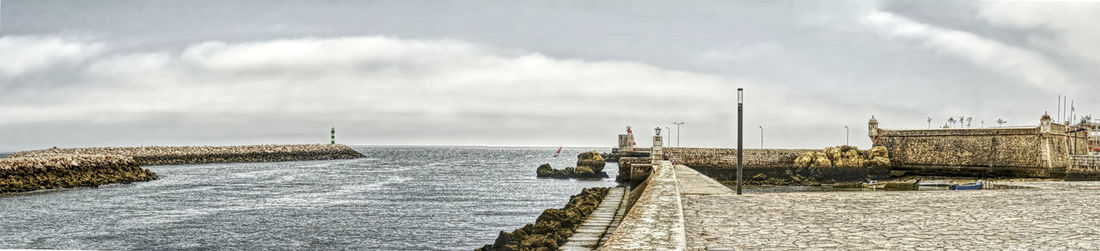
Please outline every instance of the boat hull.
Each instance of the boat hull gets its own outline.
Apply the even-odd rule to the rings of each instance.
[[[980,190],[984,187],[984,183],[980,182],[976,183],[971,183],[959,185],[960,184],[954,184],[950,186],[951,191],[952,190]]]
[[[885,188],[887,184],[885,183],[877,183],[873,184],[869,183],[864,183],[863,186],[864,188],[875,189],[881,189]]]

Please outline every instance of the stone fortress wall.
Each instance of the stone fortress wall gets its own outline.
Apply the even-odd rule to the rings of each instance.
[[[879,128],[877,121],[873,117],[869,123],[869,134],[874,146],[885,146],[894,165],[904,166],[959,167],[999,167],[1020,168],[1065,169],[1071,167],[1071,155],[1087,154],[1090,148],[1088,128],[1068,126],[1051,122],[1047,114],[1040,119],[1040,125],[1032,127],[989,128],[893,130]]]

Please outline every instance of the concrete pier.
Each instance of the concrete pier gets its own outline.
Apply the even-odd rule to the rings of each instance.
[[[627,249],[636,250],[677,249],[681,250],[685,248],[684,221],[681,205],[679,185],[676,174],[670,161],[660,161],[658,165],[653,166],[652,172],[646,180],[648,184],[638,199],[625,216],[618,227],[601,249]]]

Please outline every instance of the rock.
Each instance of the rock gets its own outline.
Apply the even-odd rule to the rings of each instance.
[[[831,160],[834,159],[838,159],[840,158],[842,153],[838,147],[828,147],[824,149],[824,154],[827,158]]]
[[[537,177],[548,177],[552,176],[555,172],[555,170],[547,163],[548,164],[543,164],[538,167],[536,171],[537,175]]]
[[[829,158],[827,154],[823,152],[817,152],[814,154],[814,158],[812,163],[809,167],[816,168],[828,168],[832,167],[832,163]]]
[[[578,154],[577,158],[580,159],[594,159],[598,157],[599,159],[603,160],[602,156],[596,151],[588,151],[586,152],[582,152]]]
[[[870,149],[869,153],[870,159],[874,159],[874,157],[881,157],[888,158],[888,150],[883,146],[875,146]]]
[[[542,164],[537,168],[536,173],[537,177],[544,178],[556,178],[560,179],[577,178],[606,178],[610,176],[605,172],[597,172],[590,167],[586,166],[570,167],[560,170],[554,169],[548,164]]]
[[[811,166],[815,159],[814,154],[813,152],[805,152],[807,153],[803,153],[793,161],[796,167],[803,167],[801,168],[809,167]]]
[[[889,159],[885,157],[874,157],[870,162],[872,166],[879,167],[887,167],[891,165],[891,163]]]
[[[866,151],[861,151],[856,146],[846,146],[828,147],[821,151],[804,153],[800,155],[792,161],[793,166],[803,168],[807,167],[818,168],[834,167],[845,168],[881,167],[890,165],[887,148],[880,146],[874,147]]]
[[[603,169],[606,163],[605,159],[596,151],[589,151],[578,154],[577,166],[587,166],[591,168],[595,172],[602,172]]]
[[[575,177],[580,178],[595,178],[596,174],[593,169],[587,166],[577,166],[575,170]]]

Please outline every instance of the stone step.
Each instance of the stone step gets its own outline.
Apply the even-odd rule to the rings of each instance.
[[[625,192],[625,187],[613,187],[608,193],[598,206],[596,210],[581,224],[573,234],[560,249],[563,250],[593,250],[597,248],[600,243],[601,239],[618,216],[617,214],[620,208]]]

